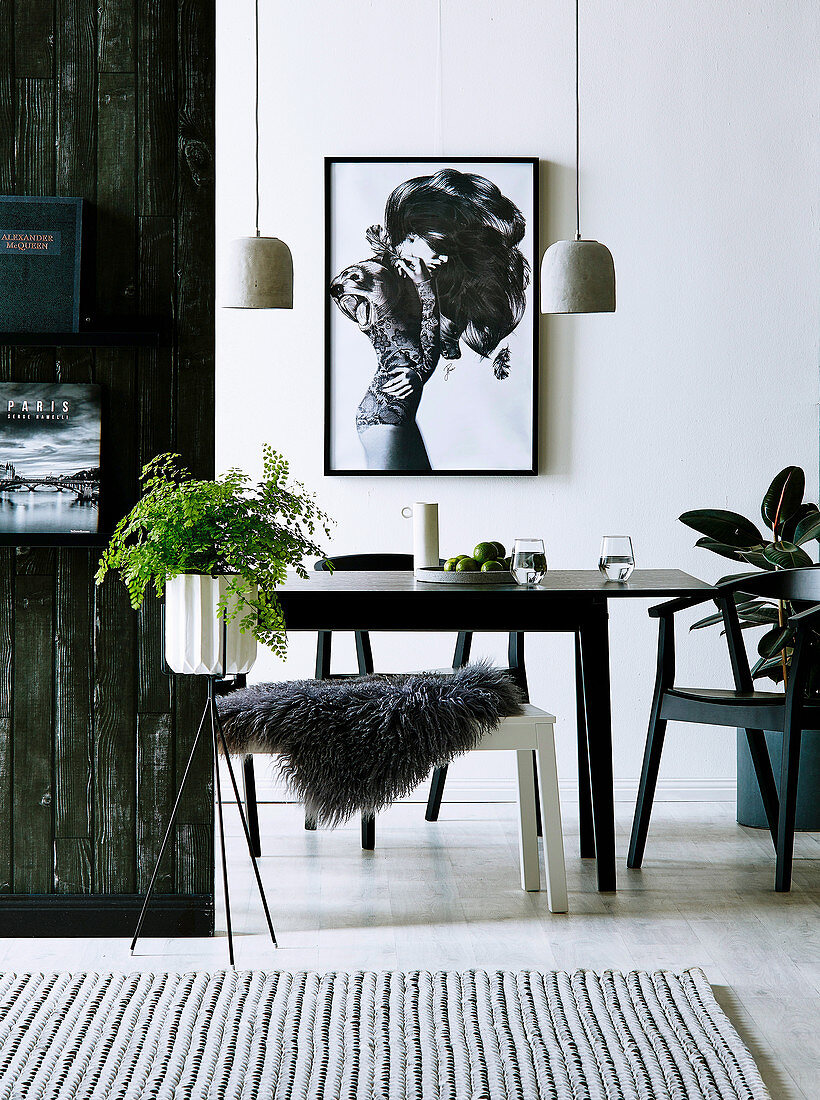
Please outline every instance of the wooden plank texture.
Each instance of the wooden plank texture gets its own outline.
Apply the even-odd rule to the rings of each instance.
[[[2,716],[0,720],[0,796],[4,810],[0,817],[0,894],[7,894],[13,891],[13,753],[11,730],[11,717]]]
[[[0,551],[0,715],[7,717],[11,716],[14,654],[13,644],[15,552],[13,548],[2,547]]]
[[[16,81],[17,118],[16,123],[16,150],[15,193],[24,195],[53,194],[55,169],[54,116],[54,83],[52,79],[23,78]]]
[[[13,697],[14,732],[13,745],[13,877],[14,891],[21,893],[50,893],[52,888],[52,796],[53,650],[54,579],[52,575],[17,574],[15,599],[15,671]]]
[[[56,576],[56,641],[54,758],[55,780],[55,837],[91,837],[92,810],[91,801],[92,774],[93,654],[93,572],[96,567],[96,555],[85,549],[59,549]]]
[[[213,828],[204,824],[190,824],[177,827],[175,860],[176,858],[178,892],[184,894],[213,894]]]
[[[14,6],[15,24],[15,69],[18,77],[50,78],[53,74],[54,58],[54,0],[17,0]]]
[[[199,744],[179,811],[177,831],[177,852],[180,852],[180,835],[190,836],[189,827],[202,826],[211,836],[213,821],[213,755],[209,731],[205,730]],[[175,688],[176,755],[176,785],[180,784],[206,701],[206,688],[202,678],[191,676],[176,677]],[[191,856],[187,853],[181,861],[178,855],[176,867],[176,893],[191,893],[190,862]],[[187,842],[181,846],[187,852]],[[201,884],[205,879],[196,878]],[[212,874],[213,868],[207,870]]]
[[[137,617],[131,607],[124,584],[112,576],[96,590],[94,722],[94,892],[130,892],[134,889],[136,869],[136,641]],[[103,387],[105,415],[109,423],[121,426],[117,434],[109,433],[103,448],[103,465],[111,470],[110,487],[115,499],[127,498],[134,493],[136,433],[134,353],[120,350],[97,352],[97,379]]]
[[[113,577],[96,592],[96,667],[94,705],[94,892],[131,892],[136,884],[136,804],[137,722],[136,699],[136,619],[123,585]],[[101,57],[98,102],[97,223],[98,241],[107,243],[97,253],[98,310],[114,316],[131,315],[136,309],[136,221],[135,217],[136,83],[133,72],[108,72]],[[126,502],[133,498],[136,470],[135,354],[130,351],[104,351],[97,355],[97,376],[104,389],[105,415],[109,424],[118,426],[118,431],[109,433],[103,444],[103,465],[110,474],[109,487],[114,500]],[[133,51],[133,27],[130,5],[117,5],[117,42]],[[127,64],[124,51],[114,67]]]
[[[0,0],[0,191],[5,194],[14,194],[16,117],[15,106],[15,68],[14,63],[15,35],[14,0]]]
[[[55,863],[54,882],[54,892],[60,894],[89,894],[92,890],[92,841],[88,836],[81,837],[56,837],[54,841],[54,859]]]
[[[211,274],[214,264],[214,57],[209,45],[215,35],[215,0],[178,0],[177,67],[178,106],[177,279],[176,449],[197,477],[213,476],[214,342],[214,281]],[[213,891],[213,795],[212,750],[204,737],[193,768],[177,832],[177,889],[186,893],[195,886]],[[205,700],[204,686],[191,677],[179,677],[176,685],[177,775],[185,764]]]
[[[172,410],[173,406],[173,348],[167,345],[138,352],[138,399],[139,417],[138,467],[142,468],[150,459],[173,448]],[[139,221],[139,307],[142,314],[171,319],[174,311],[174,293],[175,225],[172,217],[141,217]],[[171,712],[171,681],[164,668],[161,638],[160,603],[152,595],[141,608],[138,638],[138,710],[142,713],[155,714]]]
[[[135,193],[135,132],[136,98],[133,74],[100,74],[98,110],[97,223],[98,252],[97,257],[97,307],[102,314],[115,317],[130,316],[136,309],[136,224],[134,215]]]
[[[1,548],[0,553],[0,808],[0,867],[0,893],[10,893],[13,888],[13,805],[14,799],[13,772],[12,708],[14,645],[14,597],[15,557],[13,548]]]
[[[180,447],[198,475],[213,473],[214,331],[214,0],[0,0],[0,193],[78,195],[94,201],[97,316],[124,329],[149,322],[167,335],[159,347],[96,349],[27,346],[0,348],[0,381],[96,381],[102,386],[106,488],[122,512],[135,498],[139,467],[155,454]],[[0,547],[0,808],[0,893],[128,893],[145,888],[204,700],[204,684],[190,677],[174,682],[163,669],[160,606],[152,596],[138,615],[131,609],[124,587],[114,578],[99,590],[92,583],[99,555],[84,548]],[[212,785],[209,743],[204,742],[160,889],[213,892]]]
[[[214,71],[207,44],[214,38],[215,0],[179,0],[178,79],[179,91],[178,186],[178,286],[179,346],[181,354],[186,360],[198,355],[210,358],[213,354],[214,307],[214,284],[212,276],[214,249]]]
[[[177,136],[176,103],[176,0],[139,0],[138,21],[139,33],[137,79],[138,111],[139,189],[137,210],[140,215],[170,216],[174,214],[176,190]]]
[[[99,72],[104,73],[114,73],[133,72],[135,67],[135,53],[136,19],[135,0],[98,0],[98,54]]]
[[[144,892],[147,888],[169,820],[176,792],[174,769],[174,735],[172,714],[138,715],[137,750],[137,892]],[[164,859],[155,887],[158,893],[174,893],[174,846],[170,845],[169,855]]]
[[[96,63],[96,17],[98,0],[57,0],[56,137],[56,194],[79,197],[93,201],[96,193],[96,117],[97,97],[95,93]]]
[[[96,666],[93,739],[94,755],[93,779],[95,892],[107,893],[133,892],[135,887],[136,857],[136,746],[135,669],[134,653],[136,621],[124,586],[112,578],[97,590],[96,609]]]

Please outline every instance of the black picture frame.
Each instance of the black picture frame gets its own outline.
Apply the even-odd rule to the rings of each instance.
[[[55,531],[12,531],[0,530],[0,546],[102,548],[107,544],[120,517],[126,511],[124,495],[118,506],[115,501],[118,494],[110,476],[111,468],[106,459],[106,453],[111,443],[106,429],[108,400],[107,388],[99,383],[54,383],[69,392],[73,387],[96,390],[99,403],[99,455],[100,469],[99,492],[97,508],[98,521],[96,530],[92,532],[53,530]],[[52,385],[49,383],[28,383],[18,382],[19,387],[26,386],[34,396],[40,387]]]
[[[401,157],[324,157],[325,208],[325,262],[324,266],[325,330],[324,427],[324,472],[326,476],[536,476],[538,471],[539,346],[539,309],[540,297],[539,274],[539,159],[535,157],[468,156],[448,157],[439,156]],[[529,264],[530,276],[526,294],[531,332],[527,347],[531,347],[531,403],[527,426],[531,435],[527,461],[513,467],[491,465],[485,468],[377,469],[344,465],[334,462],[334,376],[337,365],[334,361],[333,319],[336,307],[330,293],[330,285],[337,274],[333,269],[337,264],[333,252],[334,222],[339,213],[334,209],[333,176],[335,165],[365,165],[436,165],[440,168],[471,165],[474,172],[480,166],[514,165],[529,171],[528,189],[531,200],[530,216],[526,224],[527,250],[522,249]],[[365,231],[367,226],[361,225],[362,255],[366,255]],[[359,263],[359,259],[351,257],[348,263]]]

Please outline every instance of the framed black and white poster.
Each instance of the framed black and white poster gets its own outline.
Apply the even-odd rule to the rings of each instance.
[[[0,542],[9,543],[93,542],[100,531],[101,483],[101,388],[91,384],[29,383],[0,383]]]
[[[534,474],[537,470],[538,158],[327,158],[326,163],[326,325],[325,470],[326,474]]]

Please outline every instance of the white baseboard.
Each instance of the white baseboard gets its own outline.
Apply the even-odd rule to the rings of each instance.
[[[677,802],[718,801],[734,802],[736,798],[735,777],[720,778],[659,778],[655,801]],[[512,802],[516,801],[516,783],[514,779],[480,779],[451,777],[447,781],[445,798],[449,801],[477,803]],[[255,770],[258,802],[287,803],[296,801],[281,782],[258,760]],[[635,803],[639,783],[637,779],[615,779],[614,784],[614,801]],[[562,780],[559,784],[561,799],[576,800],[578,791],[578,780]],[[426,803],[427,787],[423,785],[402,801],[410,803]],[[225,769],[222,783],[224,791],[230,791],[230,783]]]

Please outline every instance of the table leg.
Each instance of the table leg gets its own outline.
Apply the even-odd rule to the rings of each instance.
[[[616,881],[610,679],[608,629],[608,612],[605,604],[595,604],[592,614],[581,628],[580,637],[589,758],[598,884],[599,891],[615,891]]]
[[[577,728],[577,746],[579,790],[580,852],[581,858],[595,858],[595,841],[592,805],[586,713],[584,693],[583,664],[579,634],[575,633],[576,722]]]

